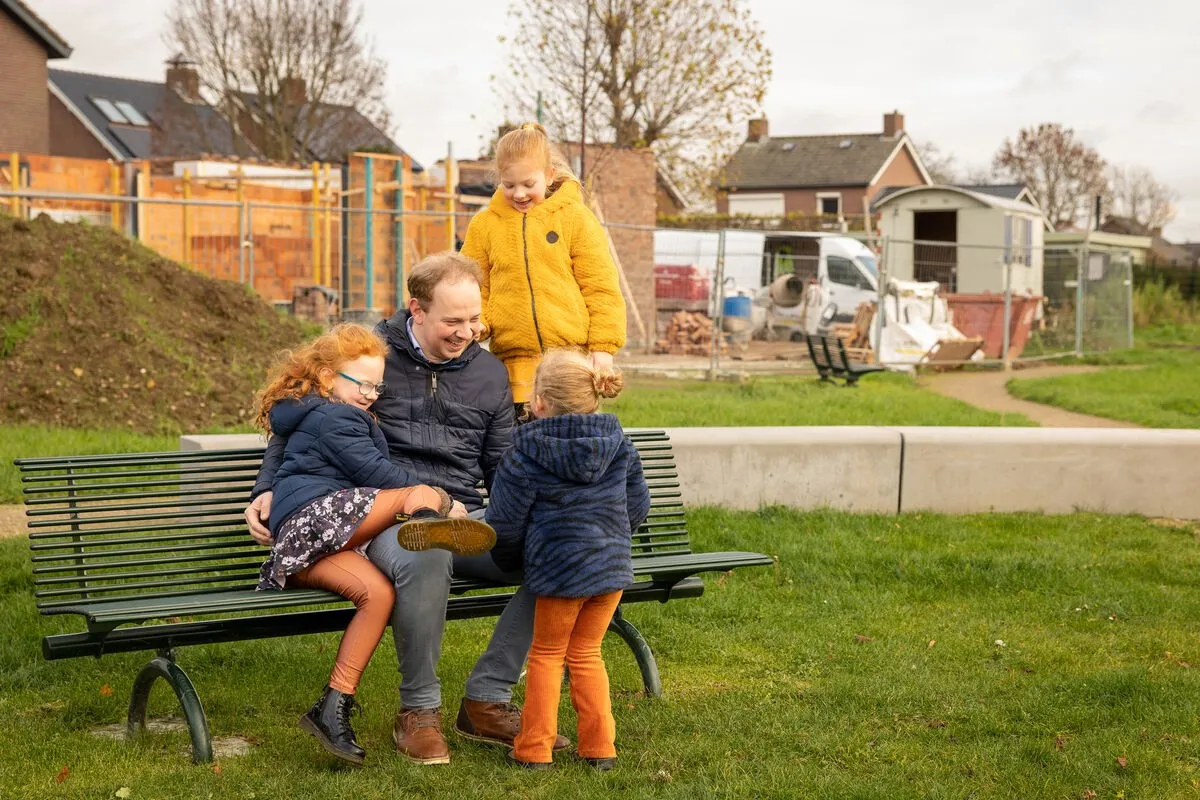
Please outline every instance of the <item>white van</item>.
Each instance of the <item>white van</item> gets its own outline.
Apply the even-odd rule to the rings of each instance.
[[[805,333],[824,333],[834,322],[852,322],[860,302],[878,302],[878,265],[874,253],[859,240],[846,236],[817,234],[792,236],[772,235],[768,245],[771,272],[775,277],[765,291],[759,293],[759,304],[768,307],[768,326],[797,326]]]

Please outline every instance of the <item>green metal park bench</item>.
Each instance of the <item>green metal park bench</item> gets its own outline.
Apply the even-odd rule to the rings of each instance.
[[[28,523],[36,605],[43,615],[81,615],[85,629],[43,637],[42,655],[49,660],[138,651],[157,651],[134,681],[126,723],[131,739],[144,731],[150,689],[162,677],[175,691],[187,720],[195,762],[212,760],[212,745],[206,716],[194,684],[176,661],[176,649],[189,645],[247,640],[344,630],[354,609],[339,596],[317,590],[254,591],[265,550],[250,539],[242,516],[263,455],[263,448],[237,450],[172,452],[18,459]],[[633,536],[635,583],[626,590],[621,604],[699,597],[705,589],[699,574],[774,563],[770,556],[748,552],[692,553],[671,444],[665,432],[631,431],[653,496],[650,516]],[[499,616],[516,587],[456,578],[447,610],[448,620]],[[663,691],[653,653],[639,631],[619,610],[609,628],[628,644],[637,660],[646,692],[657,696]]]
[[[806,341],[810,358],[818,372],[822,381],[829,381],[834,378],[842,378],[848,386],[853,386],[862,375],[883,371],[883,366],[853,362],[848,356],[844,341],[839,337],[831,335],[821,335],[807,334]]]

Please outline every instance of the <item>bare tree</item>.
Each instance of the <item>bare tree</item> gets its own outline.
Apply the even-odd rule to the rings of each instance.
[[[385,101],[386,67],[373,53],[363,34],[363,12],[357,0],[177,0],[169,13],[165,43],[195,63],[206,96],[270,158],[284,160],[307,157],[314,147],[326,148],[335,143],[353,147],[354,118],[345,112],[352,106],[384,132],[390,127]]]
[[[1023,128],[1015,142],[1007,138],[994,157],[993,168],[997,173],[1022,182],[1029,187],[1046,217],[1055,228],[1070,226],[1076,223],[1082,210],[1088,208],[1087,197],[1105,192],[1104,161],[1095,150],[1076,139],[1074,131],[1055,123],[1043,123],[1034,128]]]
[[[510,69],[500,91],[520,115],[531,116],[540,92],[546,127],[560,139],[615,145],[652,147],[668,174],[690,190],[709,189],[718,168],[741,141],[741,122],[759,110],[771,75],[771,56],[744,0],[557,0],[514,0],[509,10],[515,25]]]
[[[937,184],[952,185],[958,182],[958,170],[955,156],[951,153],[943,152],[939,146],[931,141],[924,141],[914,144],[921,160],[932,180]]]
[[[1159,183],[1148,169],[1141,167],[1124,168],[1114,166],[1108,170],[1108,207],[1112,216],[1126,217],[1151,230],[1160,229],[1176,218],[1174,204],[1178,199],[1178,194],[1166,185]]]

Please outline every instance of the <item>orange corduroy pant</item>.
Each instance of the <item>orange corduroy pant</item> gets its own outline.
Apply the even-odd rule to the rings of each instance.
[[[327,556],[289,577],[289,585],[322,589],[339,594],[355,604],[357,610],[342,638],[328,685],[341,693],[354,694],[363,673],[387,626],[394,604],[394,588],[389,578],[355,549],[394,524],[398,514],[410,515],[420,508],[438,509],[442,502],[440,495],[431,486],[419,485],[407,488],[379,490],[369,513],[360,523],[343,549]]]
[[[601,653],[601,643],[622,595],[619,591],[585,598],[537,597],[533,641],[528,660],[526,679],[527,687],[520,731],[514,742],[514,758],[527,763],[548,763],[552,761],[552,749],[557,733],[557,720],[564,663],[570,671],[570,697],[578,717],[578,754],[585,758],[615,758],[615,721],[612,714],[608,677]]]

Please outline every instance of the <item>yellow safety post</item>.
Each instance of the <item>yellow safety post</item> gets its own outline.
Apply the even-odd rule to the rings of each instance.
[[[320,171],[319,164],[315,161],[311,163],[312,177],[311,220],[310,228],[311,232],[311,254],[313,278],[314,284],[320,284],[322,276],[320,260],[321,249],[320,244],[319,214],[320,198]]]
[[[9,165],[11,190],[13,193],[20,191],[19,152],[13,151],[10,156],[10,161]],[[10,200],[11,210],[14,216],[19,217],[21,213],[21,205],[20,198],[14,195]]]
[[[453,156],[453,143],[448,141],[445,175],[445,189],[447,196],[447,210],[448,214],[446,226],[447,234],[447,250],[455,250],[456,234],[455,216],[456,206],[456,186],[455,181],[456,163]]]
[[[113,196],[118,197],[122,195],[121,187],[120,168],[116,163],[110,161],[110,192]],[[110,215],[112,228],[119,231],[121,227],[121,203],[114,201],[111,205]]]
[[[182,208],[183,248],[183,264],[191,266],[191,242],[190,207],[188,203],[191,197],[191,190],[190,171],[185,168],[182,178],[182,189],[184,202]]]
[[[332,210],[333,196],[331,180],[331,167],[327,162],[323,168],[323,183],[325,189],[323,199],[323,224],[324,232],[322,256],[322,285],[332,287]]]

